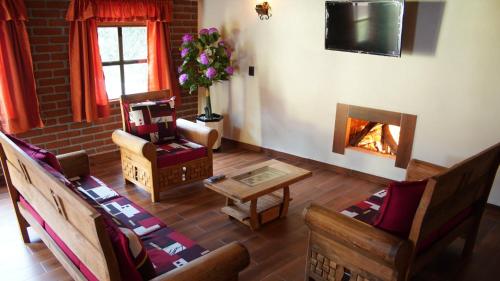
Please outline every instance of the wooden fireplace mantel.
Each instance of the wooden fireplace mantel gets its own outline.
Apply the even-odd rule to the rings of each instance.
[[[345,149],[348,145],[350,122],[352,118],[382,123],[392,125],[400,126],[400,134],[397,154],[396,155],[395,166],[397,167],[406,169],[411,158],[417,116],[409,114],[382,110],[339,103],[338,102],[335,123],[333,145],[332,151],[341,154],[345,154]]]

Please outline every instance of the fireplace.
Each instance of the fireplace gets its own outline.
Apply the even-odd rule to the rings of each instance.
[[[351,149],[376,155],[395,159],[395,167],[406,168],[411,157],[416,120],[415,115],[369,108],[345,104],[337,104],[337,111],[335,123],[333,147],[332,151],[340,154],[344,154],[346,149]]]

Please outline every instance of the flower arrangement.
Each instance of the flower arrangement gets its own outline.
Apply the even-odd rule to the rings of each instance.
[[[229,80],[230,76],[235,72],[231,64],[231,52],[230,48],[226,42],[222,40],[219,31],[214,27],[209,29],[201,29],[197,38],[189,34],[184,35],[182,39],[182,44],[180,49],[183,62],[179,69],[179,81],[182,88],[189,90],[190,95],[200,87],[207,88],[206,94],[207,104],[205,108],[205,115],[203,116],[205,120],[212,120],[219,116],[212,113],[209,88],[216,82]]]

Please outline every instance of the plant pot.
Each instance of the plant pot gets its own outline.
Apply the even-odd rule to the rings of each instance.
[[[221,141],[223,132],[223,116],[218,114],[213,113],[212,115],[213,119],[209,119],[205,118],[205,114],[198,115],[196,118],[196,123],[201,124],[207,127],[214,129],[218,132],[218,138],[213,147],[211,148],[215,149],[219,149],[221,145]]]

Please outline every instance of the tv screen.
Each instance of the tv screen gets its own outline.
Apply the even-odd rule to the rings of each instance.
[[[394,1],[374,1],[352,2],[326,1],[326,28],[325,49],[391,56],[399,57],[401,54],[401,40],[404,2],[396,0]]]

